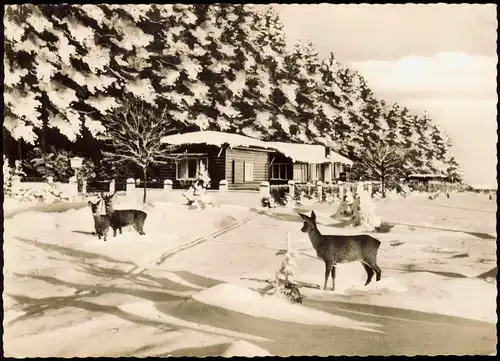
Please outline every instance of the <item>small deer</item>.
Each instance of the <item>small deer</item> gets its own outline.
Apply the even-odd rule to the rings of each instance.
[[[122,233],[122,227],[132,225],[140,235],[145,235],[143,228],[147,213],[143,211],[134,209],[116,210],[113,207],[113,197],[115,196],[116,192],[110,195],[104,195],[101,191],[101,198],[104,200],[106,213],[110,220],[110,225],[113,230],[113,237],[116,237],[116,232],[118,229],[121,235]]]
[[[376,239],[368,235],[361,234],[357,235],[322,235],[318,229],[316,223],[316,215],[313,210],[310,217],[303,214],[298,213],[304,221],[301,231],[308,234],[310,240],[319,258],[325,262],[325,273],[324,290],[327,290],[327,283],[330,273],[332,277],[332,291],[335,287],[335,267],[337,263],[346,263],[360,260],[367,274],[367,278],[365,286],[370,283],[375,271],[377,282],[381,277],[381,271],[376,262],[378,249],[381,243]]]
[[[100,200],[93,204],[90,200],[88,203],[92,211],[94,221],[94,225],[96,233],[99,240],[103,236],[105,243],[107,239],[107,234],[109,230],[110,226],[110,218],[106,215],[100,215],[99,212],[98,207],[101,200]]]

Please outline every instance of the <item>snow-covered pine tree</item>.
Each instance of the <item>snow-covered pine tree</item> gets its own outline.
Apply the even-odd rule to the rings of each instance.
[[[432,171],[433,167],[449,160],[447,139],[427,115],[413,115],[397,104],[387,108],[383,101],[375,99],[364,79],[332,56],[322,62],[312,44],[304,44],[287,53],[283,27],[273,7],[259,8],[244,4],[148,5],[25,5],[9,5],[5,12],[5,80],[4,87],[5,107],[4,126],[14,137],[32,143],[48,127],[56,129],[70,140],[75,140],[86,127],[94,137],[104,132],[103,124],[109,112],[118,107],[126,94],[166,108],[179,129],[214,129],[241,133],[264,139],[316,142],[332,145],[346,155],[352,157],[369,142],[379,142],[380,119],[384,117],[389,129],[388,142],[403,146],[411,155],[406,165],[408,169]]]
[[[320,104],[319,115],[326,121],[330,123],[331,129],[328,135],[330,139],[329,145],[336,151],[341,151],[342,144],[347,140],[346,136],[350,129],[348,125],[344,123],[344,118],[341,113],[345,110],[345,105],[343,101],[345,95],[343,91],[339,86],[339,79],[337,75],[342,66],[333,53],[330,53],[328,58],[322,61],[319,71],[321,74],[323,83],[320,92]]]
[[[273,295],[280,296],[284,296],[294,303],[302,303],[303,297],[300,293],[299,289],[295,280],[295,274],[297,266],[296,262],[299,258],[299,253],[292,248],[290,234],[287,232],[286,239],[286,247],[284,251],[280,251],[276,254],[279,255],[283,254],[284,258],[278,271],[275,272],[275,276],[273,281],[261,291],[265,293],[269,292]]]
[[[150,89],[149,79],[140,77],[140,71],[148,61],[148,46],[154,37],[140,28],[146,22],[149,5],[131,7],[108,5],[26,5],[8,5],[5,15],[6,36],[5,41],[5,126],[16,139],[22,138],[32,144],[36,137],[34,130],[43,126],[45,121],[49,127],[55,127],[70,140],[75,140],[84,125],[94,135],[104,131],[100,122],[110,110],[119,105],[113,94],[113,90],[126,90],[152,101],[155,95]]]
[[[287,104],[290,100],[284,92],[285,89],[289,89],[289,76],[285,68],[285,58],[287,54],[284,28],[276,12],[271,6],[266,9],[255,13],[252,37],[254,43],[258,51],[255,58],[259,66],[258,71],[258,84],[254,89],[260,96],[263,101],[261,108],[255,110],[256,114],[255,125],[258,129],[264,132],[264,139],[271,140],[290,140],[290,124],[293,123],[293,110],[287,109]],[[290,92],[291,101],[295,101],[295,97],[294,92]]]
[[[294,113],[293,119],[296,119],[298,129],[291,127],[290,133],[296,140],[304,142],[319,142],[326,143],[324,135],[331,133],[331,123],[324,121],[319,113],[321,103],[320,100],[320,91],[322,87],[322,76],[320,71],[321,63],[318,52],[315,49],[311,41],[304,43],[298,42],[295,46],[291,54],[285,59],[285,63],[291,82],[287,87],[283,87],[285,95],[289,98],[290,104],[293,106],[287,109]],[[295,94],[295,102],[293,100],[294,92]]]

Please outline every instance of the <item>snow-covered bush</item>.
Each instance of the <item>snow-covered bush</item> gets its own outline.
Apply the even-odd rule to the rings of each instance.
[[[15,167],[10,167],[7,159],[4,154],[3,161],[3,180],[4,182],[3,187],[4,195],[12,196],[13,191],[13,185],[16,179],[20,181],[20,177],[27,175],[21,170],[21,161],[16,161]]]
[[[345,199],[341,200],[339,206],[338,206],[336,214],[342,216],[352,216],[353,214],[353,208],[354,198],[350,189],[348,187],[345,191],[344,198]]]
[[[191,185],[189,189],[185,191],[183,195],[187,200],[187,205],[198,205],[203,210],[207,205],[211,203],[207,195],[207,190],[210,185],[211,180],[208,174],[208,171],[203,163],[200,160],[197,176],[195,180]]]
[[[276,206],[276,204],[274,200],[271,196],[266,196],[261,198],[261,203],[262,207],[269,208],[275,208]]]
[[[441,192],[442,191],[438,190],[436,191],[430,195],[429,195],[428,199],[430,200],[434,200],[438,198]]]
[[[368,231],[372,231],[381,226],[381,219],[376,215],[375,211],[376,207],[368,191],[367,192],[361,184],[358,186],[356,199],[354,203],[353,208],[354,225],[361,226],[364,230]]]
[[[74,195],[66,194],[62,191],[60,189],[57,183],[54,183],[46,188],[20,188],[13,191],[11,197],[22,202],[30,203],[37,202],[50,203],[54,203],[66,201],[74,201]]]
[[[70,166],[70,159],[76,156],[74,153],[61,149],[57,149],[54,147],[50,147],[50,151],[44,154],[41,149],[37,147],[28,153],[28,160],[24,161],[24,166],[32,173],[44,178],[51,177],[56,181],[66,181],[74,174],[74,170]],[[78,181],[81,185],[84,179],[91,178],[95,171],[95,164],[89,159],[84,159],[81,167],[78,171]]]

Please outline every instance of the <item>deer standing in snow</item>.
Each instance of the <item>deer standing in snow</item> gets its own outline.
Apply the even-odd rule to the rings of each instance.
[[[104,200],[106,213],[110,220],[110,225],[113,230],[113,237],[116,237],[116,232],[118,229],[121,235],[122,233],[122,227],[132,225],[137,231],[141,235],[145,235],[143,228],[147,215],[147,213],[143,211],[134,209],[116,210],[113,207],[113,197],[115,196],[116,192],[110,195],[104,195],[101,191],[101,198]]]
[[[316,223],[316,215],[313,210],[310,217],[303,214],[298,213],[304,221],[301,231],[308,234],[310,240],[319,258],[325,262],[325,274],[324,289],[326,289],[330,273],[332,277],[332,291],[335,287],[335,267],[337,263],[346,263],[359,260],[362,264],[367,274],[367,278],[365,286],[370,283],[375,272],[376,274],[376,280],[379,281],[381,277],[381,271],[376,262],[377,252],[381,243],[376,239],[368,235],[363,234],[355,235],[322,235],[318,229]]]

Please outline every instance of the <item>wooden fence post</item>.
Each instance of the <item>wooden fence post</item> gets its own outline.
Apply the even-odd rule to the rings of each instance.
[[[260,193],[261,197],[270,197],[270,186],[269,182],[265,181],[262,181],[260,185]]]
[[[367,191],[370,197],[372,196],[373,186],[372,182],[370,181],[371,182],[367,182]]]
[[[228,184],[227,180],[221,180],[219,183],[219,192],[223,192],[228,191]]]
[[[322,191],[323,189],[323,185],[322,181],[317,181],[316,185],[317,187],[318,197],[318,201],[321,202],[323,201],[323,195]]]
[[[77,197],[78,195],[78,183],[77,178],[76,176],[72,176],[71,178],[70,176],[69,182],[71,186],[71,195]],[[47,177],[47,181],[49,184],[53,184],[53,177]]]
[[[126,192],[128,193],[134,190],[135,190],[136,186],[135,180],[132,178],[128,178],[126,182],[127,182],[126,187]]]
[[[292,198],[293,198],[295,194],[295,182],[294,180],[290,180],[288,181],[289,193]]]
[[[163,183],[163,186],[164,190],[168,192],[168,191],[172,190],[173,186],[173,184],[172,180],[168,179],[165,179]]]
[[[115,180],[114,179],[112,180],[111,181],[109,185],[109,193],[112,194],[114,193],[116,188],[115,184]]]

